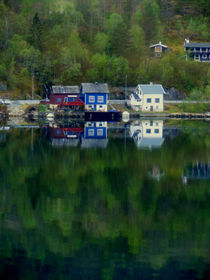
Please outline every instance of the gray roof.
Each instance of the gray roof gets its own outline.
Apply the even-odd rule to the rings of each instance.
[[[210,48],[210,43],[185,43],[185,47],[196,48],[196,47],[199,48]]]
[[[66,146],[73,147],[77,147],[79,142],[79,139],[70,139],[64,138],[56,139],[58,138],[53,138],[52,140],[51,138],[52,146],[55,147],[61,147]]]
[[[152,85],[148,84],[150,85],[140,85],[142,84],[139,85],[144,95],[145,94],[165,94],[165,92],[162,86],[163,85],[156,84]]]
[[[142,138],[142,139],[139,144],[139,147],[146,148],[157,148],[161,147],[162,143],[163,145],[164,139],[165,138]]]
[[[109,91],[107,83],[82,83],[82,92],[85,93],[109,93]]]
[[[109,138],[108,140],[107,138],[105,139],[90,139],[82,138],[81,148],[106,148],[108,143]]]
[[[52,86],[52,93],[55,94],[78,94],[79,92],[79,87],[77,86]]]

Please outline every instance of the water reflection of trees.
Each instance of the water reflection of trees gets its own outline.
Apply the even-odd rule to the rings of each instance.
[[[52,149],[47,140],[43,139],[37,130],[34,134],[34,150],[31,154],[31,134],[26,130],[23,132],[15,131],[7,137],[7,143],[1,144],[0,163],[1,180],[0,185],[1,241],[1,253],[5,257],[12,257],[13,249],[20,249],[26,252],[27,257],[45,260],[49,252],[60,257],[76,257],[92,243],[94,254],[101,254],[100,259],[110,259],[101,265],[101,269],[111,274],[110,267],[115,261],[112,254],[116,251],[121,259],[128,252],[139,261],[145,256],[147,262],[155,269],[164,267],[170,260],[171,255],[189,260],[193,256],[207,261],[209,256],[206,245],[209,244],[209,212],[210,192],[209,185],[205,180],[189,183],[189,188],[182,183],[182,176],[186,161],[190,162],[196,159],[206,162],[209,157],[209,133],[199,131],[193,134],[186,132],[177,138],[167,140],[161,148],[152,152],[148,150],[137,151],[133,143],[127,145],[125,153],[123,140],[111,140],[106,150],[84,150],[73,148]],[[154,179],[149,173],[157,165],[164,174],[159,180]]]

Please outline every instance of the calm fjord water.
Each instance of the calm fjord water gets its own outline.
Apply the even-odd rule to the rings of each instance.
[[[0,130],[0,279],[154,279],[210,279],[210,131],[208,122],[172,122],[152,120],[127,124],[109,124],[105,123],[91,124],[75,124],[61,125],[52,124],[38,128],[8,128]]]

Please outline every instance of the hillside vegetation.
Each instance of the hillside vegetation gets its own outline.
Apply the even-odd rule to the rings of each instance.
[[[34,74],[37,94],[42,94],[53,84],[77,84],[89,81],[107,82],[111,85],[122,87],[127,79],[128,85],[135,85],[140,82],[145,83],[150,81],[159,82],[168,87],[175,87],[191,97],[203,96],[210,97],[210,71],[209,64],[186,61],[183,46],[186,36],[193,41],[206,42],[210,41],[210,4],[208,0],[79,0],[0,0],[0,81],[6,84],[11,95],[25,97],[31,93],[31,79]],[[162,59],[155,58],[151,52],[149,46],[160,41],[169,46],[172,51],[167,53]]]

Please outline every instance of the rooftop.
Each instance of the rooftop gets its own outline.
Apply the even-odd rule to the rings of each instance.
[[[73,139],[63,138],[59,139],[53,138],[51,140],[53,148],[54,147],[62,147],[66,146],[77,147],[78,143],[79,143],[79,139]]]
[[[210,48],[210,43],[192,43],[188,42],[190,43],[185,43],[185,47],[196,48]]]
[[[158,43],[150,46],[150,48],[152,48],[157,46],[161,46],[165,48],[168,48],[168,46],[162,44],[162,42],[160,42]]]
[[[139,85],[141,90],[142,90],[143,94],[165,94],[165,90],[163,89],[162,85],[158,84],[151,84],[145,85],[145,84],[143,85],[141,84]]]
[[[160,148],[164,141],[164,138],[142,138],[139,144],[139,147],[152,149],[153,148]]]
[[[109,93],[109,91],[107,83],[82,83],[82,92],[85,93]]]
[[[79,87],[77,86],[52,86],[52,93],[55,94],[78,94],[79,92]]]
[[[107,144],[108,144],[108,140],[107,138],[105,139],[89,139],[83,138],[82,140],[81,147],[84,148],[106,148]]]

